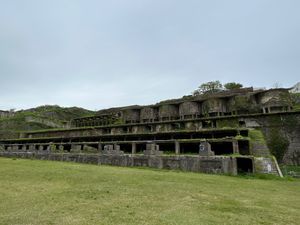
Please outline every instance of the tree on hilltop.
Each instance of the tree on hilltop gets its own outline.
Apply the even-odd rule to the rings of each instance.
[[[228,90],[239,89],[243,87],[243,85],[239,83],[231,82],[224,84],[225,89]]]
[[[223,86],[220,81],[216,80],[218,81],[212,81],[205,83],[201,84],[193,93],[193,95],[199,95],[203,94],[214,93],[222,91]]]

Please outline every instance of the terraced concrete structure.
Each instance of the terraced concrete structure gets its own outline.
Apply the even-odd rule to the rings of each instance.
[[[268,173],[279,174],[278,165],[271,155],[266,141],[270,135],[270,129],[275,128],[281,134],[289,134],[289,146],[283,160],[293,164],[299,164],[300,140],[296,138],[300,133],[297,127],[291,129],[291,126],[297,125],[300,120],[300,112],[293,111],[288,89],[253,90],[253,87],[197,96],[187,96],[180,99],[170,100],[147,106],[132,106],[102,110],[98,112],[97,116],[74,119],[72,123],[73,127],[69,129],[56,129],[21,133],[19,139],[0,140],[0,156],[32,158],[81,162],[85,163],[104,164],[123,166],[141,166],[199,172],[236,174],[245,172],[256,173]]]

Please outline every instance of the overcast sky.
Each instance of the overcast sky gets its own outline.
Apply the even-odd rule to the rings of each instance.
[[[271,87],[276,83],[289,87],[300,81],[300,0],[253,0],[249,1],[233,0],[97,0],[0,0],[0,109],[27,108],[48,104],[57,104],[63,106],[78,106],[94,110],[116,106],[139,104],[149,104],[170,98],[176,98],[190,93],[202,83],[219,79],[222,83],[233,81],[242,83],[244,86]]]

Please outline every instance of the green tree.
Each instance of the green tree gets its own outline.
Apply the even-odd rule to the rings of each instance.
[[[225,89],[228,90],[239,89],[243,87],[243,85],[239,83],[231,82],[224,84]]]
[[[223,87],[219,80],[215,81],[211,81],[206,83],[201,84],[198,88],[198,89],[193,92],[193,95],[198,95],[210,93],[214,93],[219,92],[221,91]]]
[[[270,131],[269,138],[268,136],[267,142],[268,146],[270,149],[271,153],[275,156],[279,163],[282,163],[283,157],[287,151],[287,150],[289,146],[289,142],[287,138],[277,129],[276,128],[272,128]]]

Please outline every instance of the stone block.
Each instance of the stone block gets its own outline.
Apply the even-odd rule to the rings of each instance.
[[[116,144],[114,145],[105,145],[104,147],[104,151],[103,149],[102,154],[109,155],[123,155],[124,153],[122,150],[121,152],[120,145],[116,145]]]
[[[213,156],[214,154],[213,150],[212,152],[211,150],[211,146],[208,142],[204,141],[206,142],[200,142],[199,147],[199,155],[202,156]]]
[[[159,145],[158,145],[154,143],[150,143],[146,144],[146,150],[143,151],[144,155],[161,155],[162,153],[162,151],[159,151]]]

